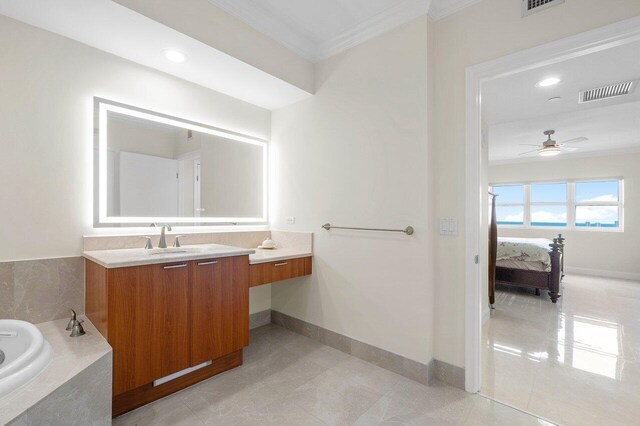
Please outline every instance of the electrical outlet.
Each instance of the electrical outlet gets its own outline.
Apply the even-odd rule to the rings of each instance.
[[[292,225],[295,224],[295,217],[286,217],[285,220],[286,218],[286,222],[288,225]]]

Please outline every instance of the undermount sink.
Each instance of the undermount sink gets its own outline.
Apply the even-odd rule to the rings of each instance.
[[[203,251],[203,248],[187,247],[172,247],[170,248],[157,248],[146,250],[146,253],[149,255],[175,254],[180,253],[195,253]]]

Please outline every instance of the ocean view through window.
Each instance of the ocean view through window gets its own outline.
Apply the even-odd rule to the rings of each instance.
[[[497,225],[507,227],[544,228],[599,230],[622,230],[623,200],[623,179],[601,179],[599,180],[585,180],[550,182],[538,182],[491,185],[491,191],[497,195],[496,203]]]

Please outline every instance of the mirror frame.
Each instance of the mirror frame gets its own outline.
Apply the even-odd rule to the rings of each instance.
[[[121,103],[94,96],[94,115],[97,126],[98,152],[98,166],[94,173],[94,188],[97,179],[97,197],[94,189],[94,227],[116,226],[147,226],[151,223],[159,222],[180,225],[186,225],[227,224],[264,224],[268,222],[268,141],[257,137],[214,126],[208,125]],[[261,217],[125,217],[107,216],[107,126],[108,112],[113,112],[191,130],[261,147],[263,151],[263,204]]]

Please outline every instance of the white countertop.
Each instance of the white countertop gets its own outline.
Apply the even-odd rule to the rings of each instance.
[[[313,254],[309,251],[305,250],[282,248],[283,249],[277,248],[273,249],[255,249],[255,253],[250,256],[250,264],[257,264],[304,257],[309,257]]]
[[[179,248],[157,249],[150,250],[142,248],[87,251],[82,252],[84,257],[107,268],[115,268],[154,264],[158,264],[193,260],[197,260],[237,256],[254,254],[255,250],[217,244],[198,244],[196,245],[186,245]]]

